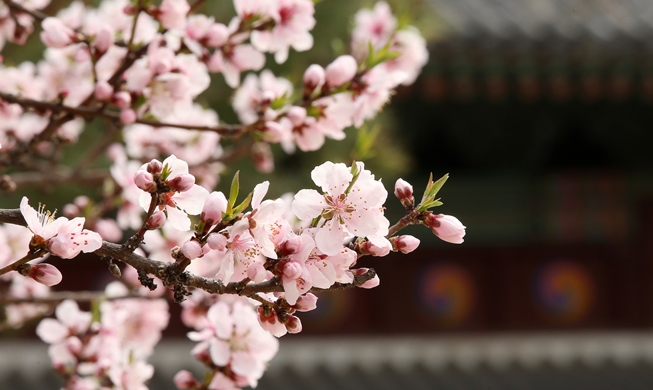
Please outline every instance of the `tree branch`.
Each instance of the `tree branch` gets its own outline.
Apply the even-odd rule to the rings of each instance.
[[[98,256],[110,258],[127,264],[144,273],[156,276],[163,281],[166,286],[175,288],[181,286],[198,288],[213,294],[231,294],[245,296],[252,296],[259,293],[284,292],[283,287],[278,276],[263,282],[243,285],[239,282],[233,282],[225,285],[222,281],[196,275],[186,271],[179,274],[177,263],[170,263],[150,259],[131,252],[121,245],[104,241],[101,248],[93,252]],[[25,226],[27,225],[19,209],[0,209],[0,223],[7,223]],[[371,269],[364,274],[355,276],[353,283],[335,283],[329,290],[338,290],[359,287],[377,274]],[[314,288],[310,291],[325,291],[322,289]]]
[[[108,112],[83,106],[74,107],[55,102],[48,102],[25,98],[3,92],[0,92],[0,99],[13,104],[17,104],[25,108],[29,108],[38,111],[65,112],[72,115],[81,117],[87,120],[94,117],[99,117],[117,121],[121,120],[118,113]],[[144,119],[137,119],[134,123],[149,125],[155,127],[169,127],[189,130],[215,132],[224,137],[235,137],[241,135],[246,131],[247,127],[243,125],[231,125],[227,124],[218,126],[198,126],[183,124],[177,124]]]

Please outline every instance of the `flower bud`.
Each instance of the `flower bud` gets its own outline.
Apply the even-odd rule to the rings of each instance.
[[[98,100],[103,101],[110,99],[113,93],[113,87],[106,81],[98,81],[95,88],[95,96]]]
[[[60,283],[62,279],[62,275],[60,271],[55,267],[49,264],[45,263],[39,264],[32,264],[27,276],[33,279],[39,283],[43,284],[47,286],[52,286],[56,285]]]
[[[338,87],[353,79],[356,74],[358,65],[354,57],[347,55],[343,55],[339,57],[326,67],[325,72],[325,80],[328,85],[332,87]]]
[[[324,84],[325,78],[325,70],[320,65],[314,64],[308,67],[305,72],[303,77],[304,85],[305,90],[309,92],[309,93]]]
[[[297,311],[304,312],[315,310],[317,306],[318,297],[311,293],[307,293],[304,295],[299,297],[294,307]]]
[[[186,370],[181,370],[174,376],[173,380],[177,388],[183,390],[187,390],[199,388],[201,384],[198,380],[194,378],[193,374]]]
[[[226,44],[229,36],[229,32],[227,26],[223,24],[219,23],[215,23],[209,27],[206,37],[205,36],[207,46],[213,48],[217,48],[222,46]]]
[[[395,251],[399,251],[405,254],[409,253],[415,250],[419,246],[420,240],[410,235],[401,235],[403,236],[394,237],[389,240],[393,243],[393,248]]]
[[[425,223],[429,227],[431,228],[432,232],[442,240],[450,243],[459,244],[463,243],[463,238],[466,232],[466,227],[455,217],[442,214],[430,214]]]
[[[295,106],[291,106],[288,110],[286,116],[291,121],[294,126],[299,126],[303,124],[306,118],[307,114],[305,107]]]
[[[221,221],[222,217],[222,213],[226,211],[227,205],[227,200],[222,192],[213,192],[206,198],[200,217],[200,221],[205,222],[209,226],[217,224]]]
[[[288,281],[289,280],[295,280],[302,276],[302,269],[301,265],[293,261],[288,261],[283,267],[282,271],[284,280]]]
[[[376,257],[382,257],[388,255],[392,249],[390,245],[378,246],[369,241],[365,241],[360,247],[361,252],[369,254]]]
[[[302,326],[301,322],[299,318],[293,315],[289,315],[288,318],[287,322],[285,324],[286,330],[287,328],[288,333],[295,334],[301,332],[302,328]]]
[[[147,223],[147,229],[152,230],[163,227],[166,221],[166,216],[164,212],[160,210],[157,210],[148,218]]]
[[[162,172],[163,168],[163,164],[159,161],[155,159],[153,159],[148,163],[146,167],[147,171],[154,175],[154,174],[158,174]]]
[[[120,91],[120,92],[115,93],[112,98],[112,103],[117,107],[121,109],[125,109],[129,107],[131,104],[131,96],[128,92],[124,91]]]
[[[182,246],[182,252],[185,257],[191,260],[198,258],[202,253],[202,248],[199,242],[198,242],[194,240],[193,240],[185,242]]]
[[[76,33],[59,19],[54,17],[49,17],[42,20],[41,25],[43,30],[40,35],[41,39],[46,46],[54,48],[62,48],[67,46],[72,43]]]
[[[270,145],[266,142],[258,142],[253,145],[251,150],[254,163],[257,170],[262,173],[270,173],[274,171],[274,160],[271,149]]]
[[[408,209],[413,209],[414,205],[413,187],[407,182],[400,178],[396,182],[394,192],[395,196],[399,199],[404,207]]]
[[[122,124],[127,125],[131,124],[135,122],[137,118],[137,116],[134,110],[132,109],[126,109],[122,110],[119,116],[119,118]]]
[[[186,0],[164,0],[158,9],[157,18],[164,28],[169,29],[181,28],[184,27],[186,20],[186,16],[190,10],[190,6]]]
[[[221,234],[217,233],[211,233],[207,239],[207,243],[210,248],[214,250],[222,251],[226,248],[227,242],[227,237]]]
[[[172,179],[167,181],[168,185],[170,186],[171,190],[178,192],[183,192],[187,191],[191,189],[195,183],[195,177],[190,174],[181,174]]]
[[[153,175],[149,172],[142,169],[139,169],[134,176],[134,182],[137,187],[142,190],[146,192],[153,192],[156,188],[156,184],[154,181]]]
[[[366,289],[370,289],[376,287],[380,284],[380,280],[377,274],[373,278],[367,281],[360,286],[361,287]]]
[[[101,53],[105,53],[114,43],[114,33],[113,28],[105,24],[98,32],[94,39],[93,44]]]

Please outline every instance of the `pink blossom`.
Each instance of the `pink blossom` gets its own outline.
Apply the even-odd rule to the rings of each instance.
[[[113,92],[113,87],[106,81],[100,81],[96,84],[95,91],[95,95],[98,100],[103,101],[107,100],[112,96]]]
[[[27,197],[23,197],[20,206],[21,212],[30,230],[35,235],[32,239],[32,243],[39,245],[45,244],[46,248],[52,253],[58,256],[66,259],[75,257],[82,251],[86,253],[92,252],[100,248],[102,244],[102,239],[99,234],[83,228],[85,218],[80,217],[69,220],[63,216],[55,220],[53,215],[44,212],[42,208],[38,211],[29,206]]]
[[[197,388],[201,386],[201,382],[194,378],[193,374],[186,370],[181,370],[174,376],[173,380],[178,389],[185,390],[193,389]]]
[[[210,58],[207,63],[208,69],[212,72],[220,72],[224,75],[226,83],[232,88],[236,88],[240,83],[240,73],[247,70],[251,70],[258,71],[265,65],[265,55],[256,49],[252,45],[246,44],[238,44],[228,51],[216,51]]]
[[[27,276],[33,279],[38,282],[47,286],[51,286],[56,285],[60,283],[62,279],[62,275],[60,271],[55,267],[49,264],[43,263],[37,264],[30,265],[29,272]]]
[[[59,18],[49,17],[43,20],[41,24],[43,29],[41,33],[41,39],[47,46],[55,48],[62,48],[70,45],[75,37],[75,32],[63,23]]]
[[[321,66],[316,64],[311,64],[306,70],[303,77],[305,88],[308,92],[311,92],[317,88],[321,87],[325,80],[325,70]]]
[[[395,237],[390,239],[393,244],[394,250],[399,251],[405,254],[409,253],[415,250],[419,246],[420,240],[410,235],[403,235]]]
[[[137,118],[137,116],[136,112],[132,109],[125,109],[120,112],[119,118],[122,124],[127,125],[131,124],[135,122]]]
[[[279,0],[271,3],[275,4],[273,9],[267,10],[275,23],[271,30],[256,30],[251,33],[251,41],[254,47],[261,51],[275,53],[275,59],[277,63],[282,63],[286,61],[291,46],[296,50],[301,52],[310,49],[313,45],[313,38],[309,32],[315,26],[314,11],[314,3],[310,0]]]
[[[426,225],[429,226],[434,234],[444,241],[451,243],[458,244],[463,243],[463,238],[465,235],[465,227],[456,217],[442,214],[431,214],[427,220]]]
[[[219,367],[223,367],[229,365],[234,373],[247,379],[247,383],[251,386],[256,386],[258,380],[264,372],[266,363],[275,355],[278,349],[278,340],[260,327],[253,308],[237,301],[231,307],[223,302],[217,302],[208,310],[207,317],[210,326],[199,332],[188,333],[191,340],[204,342],[200,346],[207,345],[213,364]]]
[[[156,188],[156,183],[154,182],[154,178],[152,174],[147,171],[143,169],[139,169],[134,176],[134,182],[137,187],[142,190],[146,192],[153,192]]]
[[[202,248],[198,241],[192,240],[184,243],[182,247],[182,252],[186,258],[190,259],[191,260],[198,258],[202,253]]]
[[[327,84],[332,87],[338,87],[352,80],[356,73],[358,65],[355,59],[349,55],[341,55],[325,68],[325,79]]]
[[[305,312],[315,310],[317,306],[318,297],[311,293],[307,293],[299,298],[294,306],[297,311]]]
[[[312,171],[311,176],[315,183],[322,188],[323,195],[314,190],[301,190],[295,196],[291,209],[300,220],[311,220],[319,216],[323,222],[315,235],[315,241],[319,250],[328,255],[335,255],[341,251],[344,239],[351,236],[367,237],[375,243],[383,245],[383,239],[376,239],[387,234],[389,223],[383,215],[382,206],[386,199],[388,193],[380,182],[375,180],[373,175],[368,171],[364,170],[364,164],[358,161],[359,176],[349,191],[345,193],[353,179],[351,169],[342,164],[337,164],[326,162]]]
[[[196,185],[192,185],[192,187],[186,191],[182,192],[174,192],[159,194],[159,209],[165,211],[172,226],[179,230],[186,231],[190,229],[191,221],[186,214],[195,215],[200,214],[204,201],[209,194],[207,190],[200,186]],[[175,155],[171,155],[163,161],[164,171],[169,172],[166,181],[174,182],[178,177],[188,175],[188,165],[185,161],[178,159]],[[148,210],[151,200],[150,194],[143,192],[139,199],[139,203],[144,210]],[[147,170],[147,164],[144,164],[140,169]]]
[[[358,11],[355,17],[355,26],[352,35],[352,47],[355,54],[360,60],[364,59],[368,54],[368,47],[370,42],[376,50],[380,49],[389,41],[396,29],[397,21],[392,12],[388,4],[383,1],[375,3],[373,10],[365,9]]]
[[[227,200],[225,196],[222,192],[217,192],[213,191],[206,199],[200,215],[200,221],[206,223],[207,227],[205,230],[210,227],[219,223],[222,219],[222,214],[226,212],[227,206]]]
[[[190,10],[190,6],[186,0],[164,0],[158,10],[157,19],[160,21],[164,28],[168,29],[183,28],[186,21],[186,16]]]
[[[394,192],[395,196],[400,200],[407,199],[413,196],[413,188],[411,184],[400,178],[396,182]]]
[[[45,342],[51,344],[60,342],[69,336],[83,333],[87,331],[92,321],[91,313],[84,312],[80,311],[77,303],[71,300],[65,300],[59,305],[55,311],[57,320],[48,318],[41,321],[37,327],[36,332],[39,337]]]

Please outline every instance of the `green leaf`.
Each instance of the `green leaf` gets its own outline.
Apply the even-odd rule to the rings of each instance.
[[[232,214],[233,206],[235,205],[239,192],[239,171],[237,171],[234,176],[232,180],[231,188],[230,189],[230,195],[228,201],[227,212],[228,214]]]
[[[240,204],[234,208],[233,213],[235,215],[237,215],[246,209],[249,205],[251,201],[252,197],[253,194],[250,192],[244,201]]]
[[[446,174],[444,176],[439,179],[428,188],[426,192],[428,192],[429,199],[434,199],[437,194],[449,177],[449,176],[450,175]]]

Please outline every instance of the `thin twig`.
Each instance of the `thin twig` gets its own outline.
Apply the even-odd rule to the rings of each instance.
[[[74,107],[55,102],[48,102],[25,98],[3,92],[0,92],[0,99],[9,103],[21,105],[22,107],[29,108],[40,111],[65,112],[74,116],[79,116],[87,120],[93,117],[100,117],[116,121],[120,120],[119,114],[117,113],[96,110],[96,109],[83,106]],[[247,127],[243,125],[230,125],[228,124],[216,126],[201,126],[163,122],[145,119],[137,119],[134,123],[149,125],[155,127],[169,127],[189,130],[215,132],[224,137],[235,137],[240,135],[246,131]],[[57,123],[63,119],[64,118],[60,118]]]

